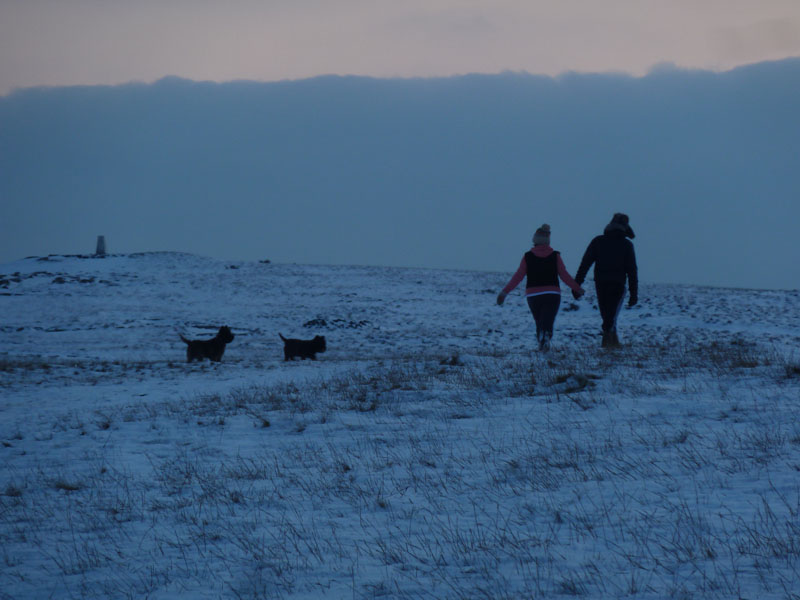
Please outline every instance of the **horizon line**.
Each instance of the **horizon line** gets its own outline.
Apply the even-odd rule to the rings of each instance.
[[[174,74],[166,74],[148,81],[135,79],[113,83],[44,84],[16,87],[0,94],[0,100],[14,95],[31,91],[46,91],[63,89],[106,88],[131,87],[138,86],[144,87],[157,85],[161,83],[176,82],[203,85],[220,85],[241,84],[264,85],[299,83],[325,79],[340,79],[374,81],[422,81],[445,80],[473,77],[485,77],[514,76],[557,81],[563,79],[576,76],[605,76],[639,80],[667,73],[704,73],[720,75],[748,69],[756,66],[800,61],[800,55],[745,63],[732,67],[719,69],[683,66],[670,61],[664,61],[653,64],[644,74],[637,74],[620,70],[594,71],[566,70],[554,75],[509,69],[495,72],[486,72],[474,71],[444,75],[398,76],[380,76],[351,73],[326,73],[305,77],[268,80],[237,78],[221,80],[205,79],[194,79]]]

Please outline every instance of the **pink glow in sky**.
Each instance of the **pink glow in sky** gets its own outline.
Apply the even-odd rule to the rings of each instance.
[[[353,74],[383,77],[443,76],[474,72],[495,73],[507,70],[554,75],[566,71],[644,73],[658,63],[669,62],[681,67],[722,70],[743,64],[800,55],[800,3],[796,0],[463,0],[236,0],[225,2],[201,0],[0,0],[0,95],[21,87],[44,85],[105,84],[155,80],[167,75],[214,81],[299,79],[322,74]]]

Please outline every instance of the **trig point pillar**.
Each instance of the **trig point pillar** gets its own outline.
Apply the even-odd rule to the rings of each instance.
[[[105,238],[103,235],[97,236],[96,255],[102,256],[106,254],[106,249]]]

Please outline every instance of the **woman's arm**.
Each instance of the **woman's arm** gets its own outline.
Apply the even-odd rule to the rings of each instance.
[[[562,281],[568,285],[573,291],[577,292],[582,291],[581,286],[571,277],[566,268],[560,255],[557,255],[557,266],[558,274]]]
[[[498,295],[497,300],[497,305],[502,305],[507,295],[520,283],[527,273],[527,266],[524,255],[519,267],[504,288]]]
[[[524,255],[517,270],[507,284],[503,289],[501,293],[504,295],[507,295],[516,288],[519,283],[520,283],[527,273],[527,266]]]

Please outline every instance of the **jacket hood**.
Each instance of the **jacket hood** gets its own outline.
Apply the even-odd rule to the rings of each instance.
[[[554,249],[548,245],[536,245],[530,250],[534,255],[540,258],[544,258],[548,256],[554,252]]]
[[[616,233],[620,234],[624,237],[627,237],[632,239],[635,238],[635,234],[629,224],[617,221],[618,220],[613,220],[604,228],[604,234],[608,235]]]

